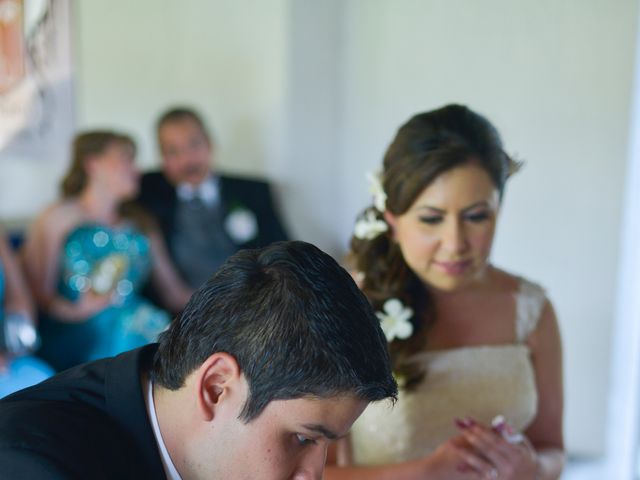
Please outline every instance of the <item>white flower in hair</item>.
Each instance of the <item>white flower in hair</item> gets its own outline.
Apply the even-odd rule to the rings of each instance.
[[[369,209],[364,215],[364,216],[357,221],[354,228],[354,236],[360,239],[371,240],[389,229],[386,221],[377,219],[375,212]]]
[[[399,299],[391,298],[384,303],[383,308],[384,312],[376,312],[376,316],[381,320],[381,327],[389,343],[396,338],[401,339],[407,339],[413,334],[413,326],[410,320],[413,315],[413,310],[409,307],[405,307]]]
[[[382,174],[379,172],[376,173],[370,172],[367,173],[367,178],[369,182],[369,192],[373,197],[374,205],[379,212],[384,212],[386,208],[386,204],[387,196],[384,190],[382,182]]]

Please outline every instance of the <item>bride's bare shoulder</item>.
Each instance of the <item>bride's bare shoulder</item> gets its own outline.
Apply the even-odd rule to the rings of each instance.
[[[521,287],[523,281],[527,281],[521,275],[515,274],[499,268],[492,266],[490,274],[492,282],[492,284],[497,290],[509,293],[517,292]]]

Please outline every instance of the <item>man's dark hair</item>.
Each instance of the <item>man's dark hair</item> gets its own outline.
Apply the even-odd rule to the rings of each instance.
[[[199,128],[207,141],[211,142],[211,137],[206,124],[200,114],[195,110],[191,108],[181,106],[179,107],[174,107],[164,112],[159,118],[156,124],[156,133],[159,139],[160,130],[163,126],[170,123],[181,122],[186,120],[194,122]]]
[[[270,401],[308,397],[330,398],[341,395],[352,395],[369,402],[397,396],[397,387],[392,375],[386,340],[371,306],[346,271],[329,256],[311,244],[297,241],[276,243],[261,249],[240,251],[229,259],[214,276],[196,291],[182,313],[161,336],[153,367],[153,381],[172,391],[183,386],[186,377],[215,352],[226,352],[236,359],[249,385],[249,394],[240,416],[246,423],[258,416]]]

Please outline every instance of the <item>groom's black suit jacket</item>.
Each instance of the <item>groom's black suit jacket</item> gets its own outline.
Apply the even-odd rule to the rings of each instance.
[[[157,445],[146,409],[140,377],[141,372],[148,371],[157,345],[151,345],[114,357],[82,365],[63,372],[40,384],[0,400],[0,479],[156,479],[166,479]]]

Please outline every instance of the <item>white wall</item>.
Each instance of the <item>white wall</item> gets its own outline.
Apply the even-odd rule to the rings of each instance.
[[[500,129],[508,149],[528,163],[509,185],[494,255],[495,263],[545,284],[558,312],[565,343],[567,443],[574,452],[589,454],[602,452],[604,448],[610,341],[614,300],[627,130],[632,77],[636,10],[636,1],[574,0],[541,0],[521,2],[506,0],[403,0],[349,1],[346,45],[342,164],[339,180],[346,199],[339,231],[346,238],[354,215],[366,200],[363,172],[379,165],[384,149],[397,129],[411,114],[452,102],[462,102],[487,115]]]
[[[290,4],[289,47],[289,72],[287,110],[288,114],[287,133],[287,152],[275,175],[285,184],[280,193],[287,201],[284,205],[294,234],[299,238],[315,243],[327,251],[336,254],[343,251],[342,238],[337,234],[336,213],[341,211],[343,194],[336,183],[336,172],[341,171],[339,137],[342,125],[341,110],[342,73],[343,9],[343,0],[303,1],[292,0]]]
[[[625,196],[623,214],[623,227],[621,233],[621,252],[617,285],[617,305],[612,346],[611,384],[609,399],[609,429],[607,439],[607,478],[636,479],[640,476],[640,323],[640,255],[640,215],[640,146],[640,49],[636,49],[635,58],[635,70],[631,112],[628,164],[625,182]],[[636,46],[640,46],[640,32],[636,32]]]
[[[240,2],[232,0],[193,0],[182,2],[163,0],[105,0],[86,2],[77,1],[78,118],[81,129],[104,125],[114,125],[134,133],[142,146],[141,161],[144,166],[156,164],[157,158],[153,136],[153,123],[160,112],[177,103],[186,103],[196,107],[207,117],[215,137],[219,139],[219,164],[229,170],[245,172],[263,171],[282,153],[283,123],[283,104],[285,100],[287,29],[287,0],[247,0]]]

